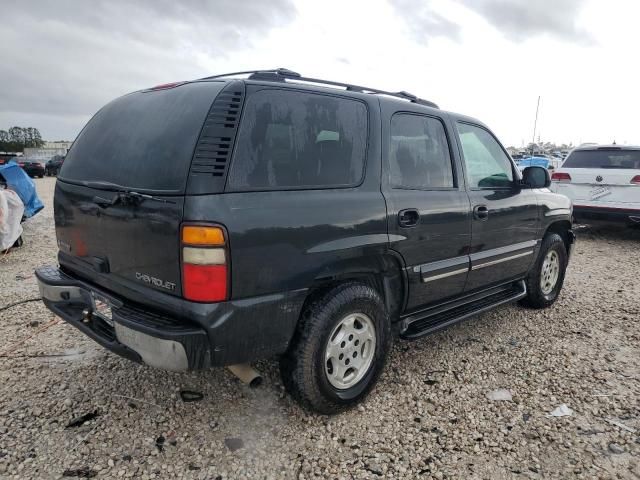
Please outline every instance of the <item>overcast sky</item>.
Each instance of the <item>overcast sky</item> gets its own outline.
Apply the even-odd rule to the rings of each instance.
[[[489,125],[506,145],[522,146],[531,140],[537,97],[542,97],[538,130],[542,140],[558,142],[617,142],[640,144],[640,131],[636,117],[639,110],[637,48],[640,43],[640,3],[626,0],[342,0],[305,1],[291,0],[202,0],[64,1],[3,1],[0,46],[0,130],[14,125],[37,127],[48,140],[73,139],[92,114],[111,99],[128,92],[158,84],[239,70],[286,67],[308,76],[338,80],[392,90],[405,90],[438,103],[442,108],[477,117]]]

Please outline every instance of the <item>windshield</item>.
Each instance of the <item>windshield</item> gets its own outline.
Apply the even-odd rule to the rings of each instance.
[[[600,168],[617,169],[640,169],[640,150],[611,150],[602,149],[598,150],[579,150],[572,152],[562,166],[564,168],[591,168],[596,169]]]
[[[211,104],[224,84],[219,82],[199,82],[168,89],[136,92],[114,100],[98,112],[90,121],[75,141],[62,166],[60,180],[76,183],[103,182],[137,190],[158,191],[175,194],[184,192],[193,152]]]

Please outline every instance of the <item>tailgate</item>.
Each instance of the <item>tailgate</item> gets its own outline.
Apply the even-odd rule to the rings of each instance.
[[[184,198],[180,196],[164,197],[172,203],[145,200],[134,206],[118,204],[104,208],[94,201],[96,197],[111,200],[117,193],[60,182],[56,185],[54,205],[58,246],[61,253],[59,257],[61,265],[108,288],[109,282],[129,281],[173,295],[181,295],[179,229],[182,218]]]
[[[557,192],[566,195],[577,203],[640,203],[640,186],[630,182],[636,175],[640,175],[640,170],[616,169],[562,168],[559,172],[570,174],[571,181],[555,184]]]

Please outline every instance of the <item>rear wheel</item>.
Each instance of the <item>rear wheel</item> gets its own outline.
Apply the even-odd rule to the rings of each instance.
[[[534,266],[528,276],[526,281],[527,285],[527,297],[524,298],[521,303],[526,306],[539,309],[551,306],[557,299],[562,288],[568,261],[568,257],[564,241],[560,235],[553,233],[548,233],[543,240],[540,251]]]
[[[302,405],[324,414],[336,413],[362,400],[369,392],[382,372],[390,343],[390,324],[384,305],[377,291],[366,285],[358,283],[346,283],[332,289],[309,303],[304,309],[293,340],[286,354],[281,358],[280,367],[283,382],[288,392]]]

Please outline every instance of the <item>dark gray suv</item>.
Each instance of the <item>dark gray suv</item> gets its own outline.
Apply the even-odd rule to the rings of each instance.
[[[43,301],[55,313],[105,347],[129,359],[164,369],[183,370],[240,364],[279,355],[283,381],[290,393],[303,404],[322,413],[334,413],[364,398],[382,372],[392,336],[415,339],[502,304],[519,301],[532,308],[549,307],[559,296],[573,239],[570,200],[550,192],[548,171],[532,166],[521,174],[492,132],[476,119],[442,111],[434,104],[404,92],[397,93],[303,77],[285,69],[218,76],[150,88],[116,99],[97,113],[79,135],[64,162],[57,181],[54,200],[59,266],[37,269]]]

